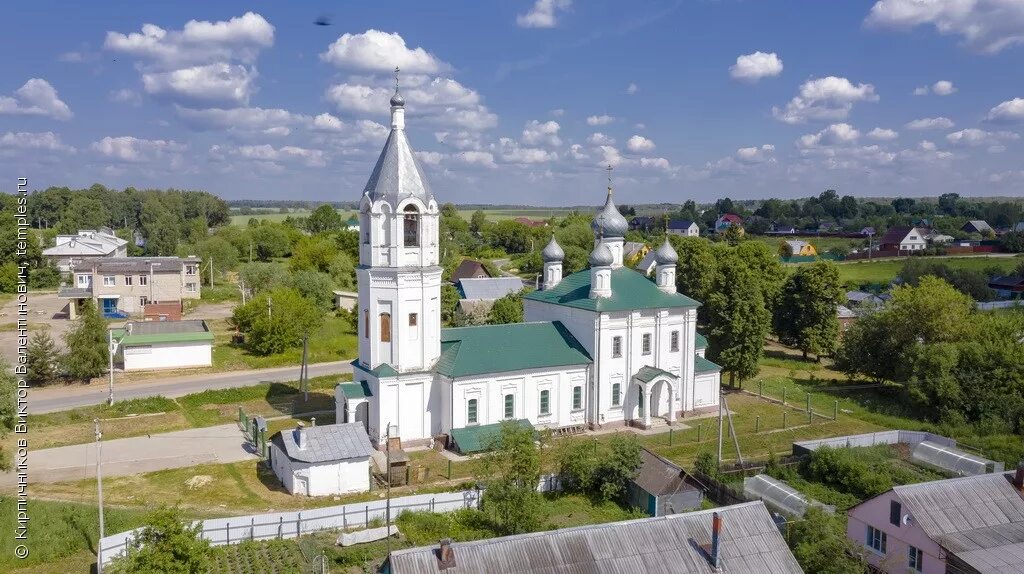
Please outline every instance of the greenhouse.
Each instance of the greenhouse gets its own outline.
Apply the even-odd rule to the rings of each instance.
[[[834,513],[835,508],[806,497],[782,481],[765,474],[759,474],[744,479],[744,496],[749,500],[761,500],[775,510],[793,516],[802,517],[810,506],[816,506]]]
[[[962,476],[977,475],[1004,471],[1004,464],[970,454],[951,446],[947,446],[924,440],[913,447],[911,457],[914,462],[926,464]]]

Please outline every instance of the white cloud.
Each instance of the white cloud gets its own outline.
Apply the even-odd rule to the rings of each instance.
[[[571,0],[536,0],[531,10],[525,14],[517,15],[516,21],[519,26],[525,28],[551,28],[557,26],[557,12],[563,12],[571,9]]]
[[[669,172],[675,169],[667,159],[662,157],[651,158],[643,157],[639,159],[639,167],[647,169],[652,169]]]
[[[143,89],[149,94],[174,100],[193,103],[246,105],[252,93],[256,90],[255,83],[258,74],[253,67],[219,62],[205,65],[189,67],[170,71],[146,73],[142,74]]]
[[[46,80],[38,78],[31,78],[22,86],[15,91],[13,96],[0,96],[0,114],[23,115],[34,115],[43,116],[59,120],[69,120],[73,115],[67,104],[60,99],[56,90]]]
[[[966,46],[974,50],[992,54],[1011,46],[1024,43],[1024,3],[1017,0],[879,0],[872,8],[865,21],[868,26],[898,29],[909,29],[922,25],[932,25],[940,34],[960,36]]]
[[[908,129],[913,130],[947,129],[952,127],[955,125],[953,121],[945,117],[937,117],[933,118],[925,118],[917,119],[909,122],[904,126]]]
[[[262,133],[269,136],[276,137],[284,137],[290,135],[292,130],[290,128],[283,126],[277,126],[269,128],[263,130]]]
[[[60,152],[74,153],[75,149],[62,143],[60,137],[54,133],[49,132],[16,132],[18,133],[8,132],[0,137],[0,148],[5,149],[28,150],[40,150]]]
[[[499,158],[505,163],[518,164],[523,164],[542,163],[556,160],[558,157],[557,153],[540,148],[523,147],[517,142],[509,138],[500,138],[497,145],[492,146],[497,152]]]
[[[615,147],[607,145],[602,145],[597,148],[601,155],[600,165],[609,165],[615,167],[622,163],[623,159],[619,151]]]
[[[876,127],[867,133],[867,137],[881,141],[887,141],[895,139],[899,136],[897,131],[891,129]]]
[[[309,167],[326,167],[326,154],[323,150],[306,148],[294,146],[283,146],[276,148],[268,144],[261,145],[244,145],[235,147],[216,145],[210,147],[210,156],[219,160],[229,156],[234,158],[268,164],[297,164]]]
[[[933,93],[940,96],[944,96],[949,95],[957,91],[957,90],[951,81],[945,80],[941,80],[934,83],[931,88]]]
[[[446,156],[442,153],[430,151],[418,151],[414,152],[416,156],[422,163],[433,166],[438,166]]]
[[[538,120],[532,120],[524,126],[521,138],[522,142],[529,145],[538,145],[559,146],[562,142],[558,135],[560,129],[560,125],[554,121],[539,122]]]
[[[327,51],[320,55],[321,59],[339,68],[390,73],[397,65],[404,73],[419,74],[435,74],[449,69],[450,65],[440,60],[421,47],[409,48],[400,34],[383,32],[372,28],[363,33],[357,34],[345,33],[328,47]]]
[[[587,142],[594,145],[614,145],[616,140],[612,137],[607,135],[600,132],[596,132],[587,137]]]
[[[481,148],[481,143],[480,134],[464,130],[453,132],[442,131],[433,133],[437,142],[456,150],[477,150]]]
[[[741,162],[747,164],[754,164],[763,163],[771,160],[775,150],[774,144],[765,144],[759,147],[755,146],[751,147],[739,148],[736,152],[736,159]]]
[[[774,77],[780,75],[783,70],[783,63],[776,53],[766,53],[758,51],[754,53],[738,56],[734,65],[730,67],[730,76],[734,79],[749,82],[756,82],[765,77]]]
[[[112,31],[107,33],[104,45],[105,49],[146,59],[162,69],[174,69],[199,64],[230,60],[237,60],[248,63],[254,61],[260,50],[272,46],[275,28],[259,14],[248,12],[242,16],[216,22],[190,20],[180,31],[174,30],[168,31],[153,24],[144,24],[139,32],[124,34]]]
[[[849,124],[843,123],[833,124],[822,130],[814,134],[807,134],[800,137],[797,141],[797,146],[801,148],[813,148],[846,145],[856,143],[860,136],[860,132]]]
[[[330,132],[339,132],[343,130],[347,127],[344,121],[329,113],[322,113],[313,118],[313,128],[316,130]]]
[[[632,135],[627,142],[627,147],[631,152],[639,153],[652,151],[656,147],[653,141],[640,135]]]
[[[453,155],[453,157],[463,163],[470,165],[477,165],[489,168],[496,168],[497,166],[494,160],[494,156],[492,153],[483,151],[465,151]]]
[[[554,109],[549,112],[552,116],[556,117],[560,117],[564,115],[565,111],[565,110],[561,108],[556,108],[558,109]]]
[[[1001,142],[1019,139],[1019,135],[1015,133],[1006,131],[991,132],[975,128],[967,128],[947,135],[946,140],[952,145],[972,147],[987,146],[1001,146]]]
[[[591,126],[606,125],[612,123],[615,119],[615,118],[606,114],[604,114],[599,116],[595,115],[587,117],[586,123]]]
[[[178,155],[187,149],[187,145],[170,140],[153,140],[137,138],[130,136],[112,137],[108,136],[89,145],[92,151],[107,159],[128,163],[136,163],[151,162]]]
[[[639,89],[636,83],[630,83],[627,87],[626,92],[628,95],[632,95],[638,92]]]
[[[921,150],[926,151],[933,151],[937,149],[937,147],[935,143],[931,141],[927,140],[922,140],[918,145]]]
[[[260,131],[280,126],[290,126],[311,123],[311,118],[281,109],[271,109],[255,107],[246,107],[227,109],[218,108],[196,109],[175,106],[177,116],[195,129],[206,130]]]
[[[876,101],[880,98],[875,94],[873,85],[863,83],[855,85],[845,78],[829,76],[806,81],[800,86],[799,93],[782,109],[774,106],[773,115],[779,120],[792,124],[803,123],[809,120],[833,120],[846,118],[856,102],[869,101]]]
[[[481,104],[482,99],[476,91],[466,87],[453,79],[437,77],[431,79],[426,76],[410,76],[406,79],[410,85],[402,88],[402,94],[406,102],[407,114],[412,117],[423,117],[436,124],[475,130],[483,130],[497,125],[497,116]],[[329,86],[324,97],[341,111],[363,114],[384,115],[388,113],[387,103],[392,93],[391,88],[380,86],[370,86],[358,83],[343,83]]]
[[[138,106],[141,105],[141,95],[130,89],[124,88],[112,91],[108,94],[108,98],[113,102],[124,103],[134,106]]]
[[[928,95],[931,89],[927,86],[921,86],[914,89],[913,95],[917,96],[921,96]]]
[[[1015,99],[1005,101],[991,108],[986,117],[986,120],[997,123],[1011,123],[1024,122],[1024,98],[1013,98]]]

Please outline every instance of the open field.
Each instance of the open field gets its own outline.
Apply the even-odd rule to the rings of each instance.
[[[876,284],[886,284],[896,277],[903,265],[904,259],[887,259],[879,261],[856,261],[839,263],[840,277],[844,283],[853,285]],[[998,256],[980,256],[940,257],[923,257],[918,259],[929,262],[943,263],[956,268],[982,271],[995,266],[1003,271],[1009,271],[1024,261],[1021,257]]]
[[[788,236],[782,237],[759,235],[746,235],[750,240],[757,241],[766,244],[774,251],[778,251],[780,244],[787,240],[799,240],[807,242],[814,246],[819,254],[823,254],[834,248],[842,248],[849,250],[867,246],[867,239],[835,237],[803,236]]]
[[[536,220],[546,220],[552,217],[564,217],[573,211],[572,209],[562,208],[524,208],[520,209],[483,209],[484,213],[489,221],[497,221],[519,217],[525,217]],[[468,221],[476,210],[474,209],[459,209],[458,212],[461,217]]]
[[[240,345],[232,343],[234,332],[227,319],[207,321],[214,334],[214,344],[212,356],[214,371],[267,368],[301,364],[302,356],[302,346],[290,349],[278,354],[263,356],[253,355]],[[310,333],[308,347],[308,363],[336,361],[353,357],[357,354],[357,340],[350,324],[334,315],[327,315],[317,333]]]

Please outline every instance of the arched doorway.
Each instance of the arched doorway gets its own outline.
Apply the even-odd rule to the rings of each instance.
[[[645,428],[651,428],[651,419],[662,419],[669,424],[675,423],[676,417],[675,401],[678,390],[676,386],[678,379],[676,375],[654,367],[644,366],[633,376],[630,388],[631,407],[634,422]]]

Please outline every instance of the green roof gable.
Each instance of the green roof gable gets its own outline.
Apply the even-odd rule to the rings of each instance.
[[[584,348],[561,323],[556,321],[481,326],[441,329],[441,354],[435,370],[439,373],[452,378],[483,374],[516,371],[528,369],[589,364],[593,360]]]
[[[645,383],[649,382],[660,376],[667,376],[678,380],[678,376],[658,368],[650,366],[645,366],[638,370],[635,378]]]
[[[339,387],[347,398],[368,398],[373,396],[366,381],[359,381],[361,382],[342,383],[338,385]]]
[[[398,375],[398,373],[392,366],[387,363],[382,363],[374,369],[368,369],[360,364],[358,359],[354,359],[350,364],[354,367],[366,372],[368,372],[374,375],[378,378],[387,377],[393,377]]]
[[[695,339],[695,349],[706,349],[708,346],[708,341],[706,337],[698,332]]]
[[[722,367],[703,357],[696,355],[695,358],[695,372],[701,374],[711,372],[721,372]]]
[[[691,308],[698,307],[700,303],[682,294],[663,292],[646,276],[632,269],[623,267],[611,270],[612,297],[590,299],[591,275],[590,270],[585,270],[569,275],[551,289],[531,292],[523,298],[526,299],[600,312],[661,308]]]
[[[502,423],[472,426],[451,430],[451,437],[457,447],[458,452],[462,454],[470,454],[490,450],[492,443],[499,435]],[[508,421],[524,428],[535,429],[528,419],[519,419],[514,421]]]

